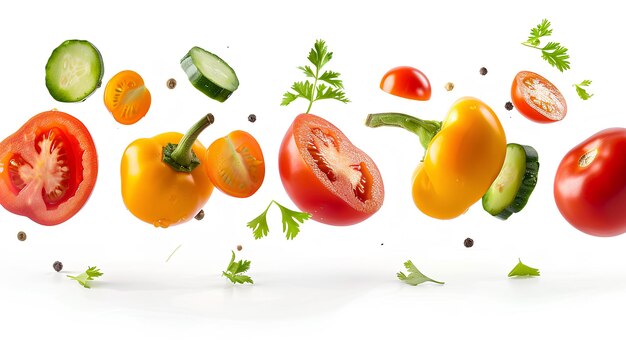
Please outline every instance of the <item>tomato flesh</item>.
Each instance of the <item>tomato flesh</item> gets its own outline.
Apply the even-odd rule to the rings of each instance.
[[[554,193],[555,201],[560,212],[567,221],[577,229],[590,235],[606,237],[626,233],[626,128],[610,128],[597,133],[576,146],[565,155],[556,172],[554,184]]]
[[[26,216],[43,225],[56,225],[68,219],[80,210],[90,195],[97,175],[97,155],[90,134],[81,122],[67,114],[57,111],[42,113],[34,117],[13,135],[4,140],[0,145],[0,188],[0,204],[13,213]]]
[[[282,183],[291,199],[300,210],[310,213],[314,220],[333,225],[350,225],[363,221],[375,213],[382,205],[384,194],[382,178],[373,160],[359,149],[355,147],[341,131],[329,122],[319,117],[303,113],[296,118],[284,137],[279,154],[279,167]]]
[[[383,77],[380,84],[380,88],[384,91],[393,95],[409,99],[426,101],[430,99],[431,95],[431,86],[429,80],[422,72],[415,68],[408,66],[399,66],[388,71]]]
[[[146,115],[151,105],[151,95],[142,78],[137,72],[126,70],[117,74],[110,79],[105,88],[104,95],[104,102],[106,107],[111,113],[117,122],[127,125],[134,124]]]
[[[213,142],[207,150],[207,174],[215,186],[221,191],[228,195],[242,198],[251,196],[260,188],[264,180],[265,172],[265,164],[262,151],[258,143],[254,137],[245,131],[238,130],[232,132],[228,135]]]
[[[557,88],[550,81],[535,73],[527,71],[521,71],[516,75],[512,85],[511,94],[513,103],[516,109],[525,117],[533,121],[540,123],[551,123],[559,121],[563,119],[567,112],[567,107],[565,99]]]

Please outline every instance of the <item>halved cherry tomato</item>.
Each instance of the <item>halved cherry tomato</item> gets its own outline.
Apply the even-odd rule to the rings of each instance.
[[[393,95],[409,99],[426,101],[430,99],[431,95],[431,88],[429,80],[422,72],[415,68],[407,66],[400,66],[389,70],[383,77],[380,84],[381,89]]]
[[[521,71],[514,78],[511,91],[511,95],[512,101],[516,109],[525,117],[533,121],[540,123],[551,123],[559,121],[563,119],[567,112],[567,107],[565,99],[557,88],[550,81],[535,73],[527,71]]]
[[[370,157],[352,144],[340,130],[329,122],[317,116],[309,114],[301,114],[295,119],[285,135],[279,153],[279,171],[284,188],[292,200],[300,210],[310,213],[314,220],[331,225],[350,225],[363,221],[380,209],[384,198],[384,190],[382,178],[376,165]]]
[[[209,178],[218,189],[228,195],[242,198],[251,196],[258,190],[264,181],[265,171],[265,164],[262,151],[258,143],[254,137],[245,131],[236,130],[226,136],[215,141],[210,145],[207,151],[207,165],[205,166]]]
[[[614,236],[626,233],[626,128],[610,128],[597,133],[580,143],[567,153],[561,162],[557,170],[554,183],[554,195],[557,206],[564,218],[577,229],[590,235],[599,236]]]
[[[68,114],[58,111],[51,111],[38,114],[25,123],[18,131],[0,143],[0,204],[12,213],[25,216],[42,225],[56,225],[69,219],[81,209],[89,197],[95,184],[98,171],[97,153],[91,135],[87,129],[79,120]]]
[[[142,78],[137,72],[126,70],[117,74],[110,79],[105,88],[104,95],[104,102],[106,107],[117,122],[127,125],[134,124],[146,115],[151,105],[151,95],[149,91],[146,87]]]

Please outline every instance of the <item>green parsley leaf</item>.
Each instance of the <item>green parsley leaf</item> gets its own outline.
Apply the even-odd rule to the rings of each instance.
[[[530,34],[526,43],[530,44],[537,47],[540,43],[540,38],[546,36],[550,36],[552,33],[552,29],[549,28],[551,24],[547,19],[543,19],[541,23],[531,30],[531,34]]]
[[[521,43],[522,45],[541,50],[543,59],[547,61],[551,66],[555,67],[562,72],[570,68],[568,49],[557,42],[548,42],[544,47],[540,47],[541,37],[552,36],[552,30],[550,27],[551,23],[547,19],[543,19],[541,23],[532,29],[527,41]]]
[[[243,274],[249,270],[251,262],[247,260],[240,260],[237,262],[235,262],[235,254],[233,250],[231,258],[226,270],[222,272],[222,276],[227,278],[234,284],[238,283],[241,284],[247,283],[254,284],[254,283],[251,277]]]
[[[77,276],[65,275],[71,279],[75,280],[81,285],[86,288],[91,288],[88,281],[92,281],[95,277],[99,277],[103,275],[100,271],[96,266],[92,267],[88,267],[88,269],[83,273]]]
[[[397,272],[397,277],[402,281],[409,285],[416,286],[422,283],[427,282],[431,282],[439,284],[444,284],[444,282],[437,281],[430,278],[421,273],[412,262],[410,259],[403,264],[409,273],[408,277],[404,272]]]
[[[540,273],[538,269],[530,267],[522,263],[520,259],[518,259],[518,264],[512,269],[508,275],[508,277],[521,276],[540,276]]]
[[[325,41],[321,40],[317,40],[309,53],[308,58],[314,68],[308,66],[299,66],[298,69],[302,70],[306,77],[315,79],[312,84],[308,81],[302,82],[295,82],[291,87],[292,92],[289,91],[284,94],[281,105],[286,106],[298,98],[302,98],[309,101],[309,106],[306,112],[307,114],[311,109],[313,102],[324,99],[334,99],[346,103],[350,102],[343,91],[343,83],[339,78],[340,74],[338,72],[328,71],[321,72],[323,67],[332,59],[333,53],[328,51]],[[318,84],[321,81],[328,85]]]
[[[258,216],[246,224],[253,230],[254,239],[259,239],[268,235],[269,229],[266,216],[269,209],[272,204],[276,204],[280,209],[282,216],[283,231],[286,235],[286,239],[290,240],[296,237],[300,231],[299,224],[307,220],[312,216],[308,213],[300,212],[288,209],[277,202],[272,200],[265,210]]]
[[[593,82],[590,80],[585,80],[581,82],[582,83],[572,85],[576,88],[576,91],[580,98],[584,100],[587,100],[593,96],[593,94],[589,94],[583,87],[588,87]]]

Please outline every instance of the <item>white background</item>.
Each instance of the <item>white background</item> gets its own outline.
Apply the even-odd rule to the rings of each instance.
[[[91,198],[77,216],[57,227],[44,227],[0,209],[0,357],[215,356],[229,354],[256,356],[470,356],[624,356],[622,325],[626,298],[626,236],[597,239],[574,230],[559,214],[551,194],[557,163],[570,148],[601,129],[623,125],[624,48],[620,38],[626,31],[621,13],[610,1],[573,2],[385,1],[372,4],[334,1],[296,2],[170,2],[166,5],[130,2],[20,2],[0,4],[1,139],[11,134],[36,113],[56,108],[78,117],[90,129],[98,150],[101,171]],[[366,222],[350,227],[333,227],[306,221],[298,238],[288,243],[280,231],[280,218],[275,207],[269,213],[270,236],[255,242],[246,224],[273,199],[294,208],[280,182],[276,161],[280,141],[291,120],[308,105],[301,100],[280,108],[282,93],[303,76],[299,70],[316,38],[324,38],[335,56],[327,68],[341,73],[351,104],[327,101],[314,103],[312,112],[330,120],[375,160],[384,178],[386,194],[383,208]],[[370,129],[362,125],[367,113],[395,111],[441,121],[456,98],[466,95],[479,97],[497,111],[509,141],[533,145],[540,154],[539,182],[525,210],[504,222],[490,217],[478,204],[456,220],[440,221],[426,217],[414,207],[410,194],[410,177],[423,152],[416,137],[399,129]],[[217,122],[199,137],[205,145],[237,128],[251,132],[261,144],[267,161],[266,181],[258,193],[246,200],[228,197],[216,190],[205,207],[206,219],[167,229],[156,229],[135,219],[125,208],[120,195],[119,161],[124,148],[134,139],[173,130],[182,132],[207,111],[214,113]],[[142,74],[153,98],[149,115],[131,127],[115,122],[102,104],[103,87],[81,104],[55,103],[44,85],[44,67],[50,52],[65,39],[88,39],[100,49],[105,63],[104,85],[115,73],[129,68]],[[504,109],[514,75],[522,69],[542,73],[562,90],[570,110],[561,123],[540,126]],[[242,85],[226,103],[213,102],[192,87],[179,65],[180,58],[195,44],[219,55],[235,69]],[[429,77],[433,90],[431,101],[417,102],[390,96],[377,88],[382,74],[399,64],[417,67]],[[572,69],[562,74],[541,59],[539,51],[519,45],[542,18],[552,20],[553,38],[570,49]],[[237,244],[244,245],[237,257],[252,260],[253,286],[234,286],[220,276]],[[447,284],[412,287],[401,283],[394,276],[410,258],[424,273]],[[105,273],[88,291],[64,276],[82,272],[89,265],[97,265]],[[519,259],[542,270],[539,279],[509,279],[506,275]],[[572,83],[591,78],[594,97],[585,103],[576,96]],[[164,85],[171,76],[179,81],[174,91]],[[66,266],[61,274],[52,270],[55,259]],[[476,240],[473,249],[462,246],[466,236]],[[15,238],[21,229],[29,235],[24,243]],[[443,90],[448,80],[456,85],[452,92]],[[179,251],[166,264],[165,259],[181,243]],[[253,124],[246,120],[251,112],[259,119]],[[478,74],[482,65],[490,71],[485,77]]]

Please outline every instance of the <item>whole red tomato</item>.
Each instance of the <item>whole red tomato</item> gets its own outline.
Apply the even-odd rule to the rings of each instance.
[[[300,114],[294,121],[286,133],[281,145],[279,155],[279,171],[284,188],[292,200],[300,210],[310,213],[313,220],[332,225],[351,225],[367,219],[381,207],[384,197],[384,190],[382,178],[376,165],[370,157],[352,144],[339,129],[327,121],[317,116],[309,114]]]
[[[615,236],[626,232],[626,128],[611,128],[599,132],[584,141],[568,152],[561,162],[557,170],[554,185],[554,194],[557,206],[564,218],[572,225],[581,231],[593,236]]]
[[[429,80],[422,72],[415,68],[408,66],[400,66],[390,69],[383,77],[380,84],[380,88],[384,91],[393,95],[409,99],[426,101],[430,99],[431,95],[431,86]]]
[[[69,114],[58,111],[50,111],[38,114],[25,123],[18,131],[0,143],[0,204],[12,213],[25,216],[42,225],[56,225],[69,219],[81,209],[89,197],[95,184],[98,171],[97,153],[91,135],[83,123]]]

